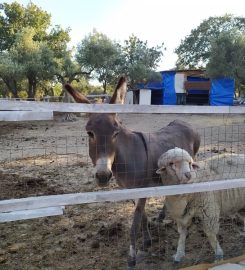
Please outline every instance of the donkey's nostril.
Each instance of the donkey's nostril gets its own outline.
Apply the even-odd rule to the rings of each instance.
[[[191,178],[191,173],[190,172],[186,172],[185,175],[185,176],[189,181]]]
[[[100,172],[96,172],[95,175],[96,180],[98,184],[98,185],[103,186],[107,185],[112,176],[112,172],[110,171],[98,171]]]

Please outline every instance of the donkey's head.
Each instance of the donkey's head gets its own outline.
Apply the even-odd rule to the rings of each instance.
[[[95,177],[98,185],[103,186],[107,185],[112,176],[112,165],[114,161],[116,150],[117,138],[119,134],[122,127],[118,118],[116,114],[107,114],[97,113],[95,114],[91,114],[86,126],[86,130],[89,137],[89,155],[95,167]],[[124,97],[122,101],[122,91],[125,92],[127,81],[123,76],[119,81],[115,90],[110,104],[118,103],[123,104],[124,102]],[[74,90],[70,85],[66,85],[67,90],[74,98],[76,102],[83,103],[90,103],[85,97]]]
[[[86,130],[89,137],[89,154],[95,168],[95,177],[97,181],[98,185],[103,186],[107,185],[112,176],[112,165],[114,161],[116,149],[117,138],[119,133],[121,129],[121,125],[117,118],[116,114],[92,114],[86,126]]]

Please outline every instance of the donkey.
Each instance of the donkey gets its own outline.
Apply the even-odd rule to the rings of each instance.
[[[111,114],[96,113],[90,115],[89,119],[86,125],[86,130],[89,137],[89,155],[95,168],[95,178],[99,186],[106,186],[114,175],[119,186],[125,188],[132,188],[156,186],[161,185],[160,177],[155,173],[158,167],[157,162],[162,153],[176,147],[184,149],[194,158],[200,146],[200,137],[198,133],[192,129],[190,125],[182,121],[176,120],[172,122],[167,126],[162,128],[156,132],[148,134],[141,132],[133,131],[123,126],[116,114]],[[148,230],[147,219],[145,208],[146,198],[142,198],[137,201],[130,233],[130,246],[128,262],[128,269],[134,269],[136,262],[136,245],[137,235],[142,224],[144,247],[147,248],[151,243],[151,238]],[[124,77],[120,79],[110,103],[113,104],[117,102],[122,104],[123,91],[125,91],[126,81]],[[90,103],[85,97],[73,89],[70,85],[66,85],[66,89],[74,98],[77,102],[84,103]]]

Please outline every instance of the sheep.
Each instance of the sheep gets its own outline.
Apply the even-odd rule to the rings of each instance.
[[[217,235],[219,230],[219,221],[220,215],[226,215],[235,213],[244,208],[245,208],[245,188],[237,188],[235,189],[200,193],[196,194],[188,194],[171,196],[167,196],[165,201],[166,207],[172,218],[176,221],[179,234],[178,244],[176,253],[173,257],[175,262],[180,262],[185,255],[185,242],[187,234],[187,229],[190,225],[193,217],[199,217],[203,224],[203,228],[215,253],[215,260],[223,260],[223,251],[217,239]],[[232,172],[234,177],[244,177],[245,155],[229,155],[217,156],[197,164],[185,150],[176,147],[168,151],[161,155],[158,161],[158,168],[157,173],[160,174],[163,185],[191,183],[196,182],[196,183],[205,181],[209,178],[217,180],[218,178],[222,179]],[[218,167],[222,164],[225,168]]]

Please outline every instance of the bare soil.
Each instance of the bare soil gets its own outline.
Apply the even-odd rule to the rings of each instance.
[[[0,269],[9,270],[33,270],[39,269],[50,270],[57,269],[90,270],[125,269],[126,265],[129,243],[129,231],[135,204],[131,200],[117,203],[101,203],[66,207],[63,216],[41,218],[32,220],[4,223],[0,224]],[[85,130],[85,126],[88,119],[86,115],[77,115],[77,121],[64,123],[62,115],[56,114],[54,121],[25,122],[13,123],[0,123],[0,199],[22,198],[32,196],[92,191],[99,190],[94,181],[92,165],[88,155],[87,138]],[[245,153],[245,118],[241,115],[211,115],[149,115],[125,114],[120,116],[125,126],[138,131],[152,132],[166,125],[174,119],[182,119],[192,124],[200,133],[202,137],[202,143],[198,159],[202,159],[213,154],[226,152]],[[165,222],[150,222],[150,228],[152,235],[152,245],[149,255],[137,266],[137,270],[162,269],[171,270],[213,260],[213,253],[201,226],[199,220],[194,220],[187,240],[186,257],[180,265],[173,265],[171,256],[175,253],[178,236],[175,223],[167,217]],[[244,254],[245,250],[245,239],[240,235],[243,225],[238,219],[225,218],[221,222],[221,227],[219,237],[220,242],[227,258]],[[163,204],[163,198],[150,198],[147,204],[146,210],[150,220],[157,216]],[[107,190],[117,188],[116,182],[112,181]],[[141,238],[138,245],[141,246]]]

